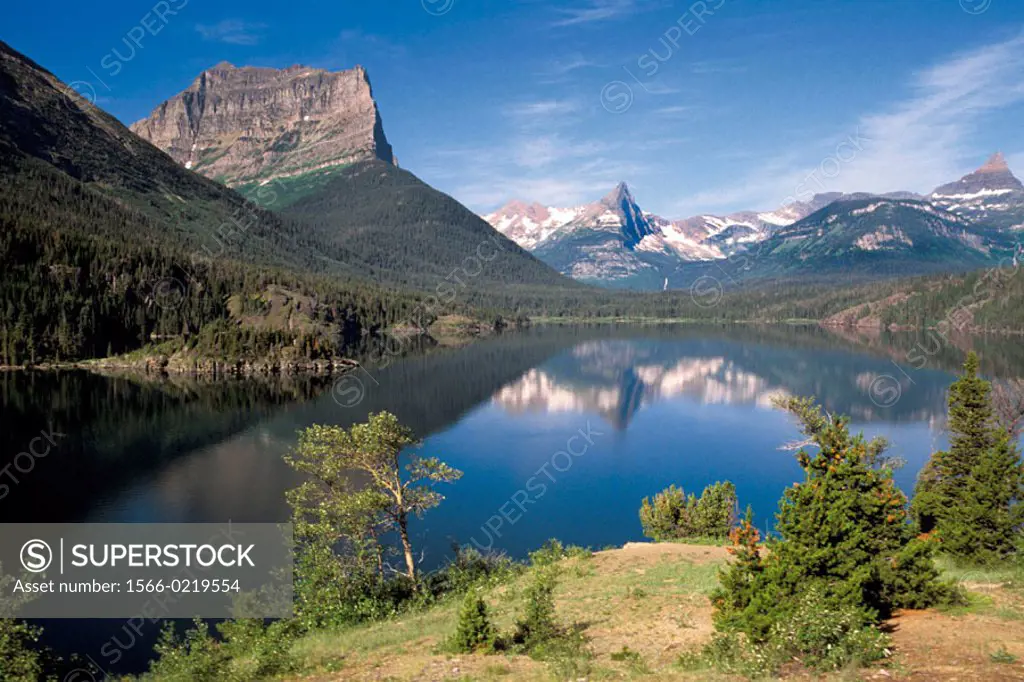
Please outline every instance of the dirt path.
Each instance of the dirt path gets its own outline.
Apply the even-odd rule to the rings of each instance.
[[[1024,620],[1013,620],[991,615],[970,614],[957,616],[931,611],[905,611],[891,621],[893,642],[906,673],[901,679],[918,680],[984,680],[989,681],[1024,680]],[[1015,663],[996,663],[990,657],[1001,649],[1018,658]]]

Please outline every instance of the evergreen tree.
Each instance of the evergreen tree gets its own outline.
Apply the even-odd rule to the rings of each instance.
[[[1024,493],[1024,475],[1020,455],[1009,431],[998,424],[994,415],[991,400],[991,384],[978,376],[979,362],[974,352],[968,354],[962,375],[950,388],[948,401],[949,409],[950,450],[935,452],[919,477],[913,505],[914,512],[923,533],[936,532],[944,552],[971,561],[985,562],[995,560],[1013,551],[1015,538],[1021,523],[1021,506],[1017,503]]]
[[[495,631],[489,620],[486,604],[482,598],[474,591],[470,591],[466,596],[460,609],[456,633],[449,639],[448,648],[453,651],[460,653],[470,653],[480,650],[487,650],[493,647],[496,635]]]
[[[749,518],[735,535],[737,562],[730,568],[722,587],[714,596],[716,622],[725,628],[743,630],[756,641],[764,641],[772,626],[791,617],[802,595],[814,588],[827,609],[857,609],[868,625],[889,616],[895,607],[932,603],[943,595],[927,540],[915,538],[908,517],[905,497],[894,484],[892,471],[883,456],[887,443],[882,439],[865,440],[862,435],[850,436],[847,418],[824,414],[809,398],[789,398],[779,403],[797,416],[806,439],[796,457],[806,478],[785,491],[775,525],[780,537],[769,542],[769,554],[761,559]],[[817,448],[813,454],[807,451],[807,445]]]

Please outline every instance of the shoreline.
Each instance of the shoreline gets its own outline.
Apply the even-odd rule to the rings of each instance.
[[[0,365],[0,372],[37,371],[41,372],[82,370],[102,374],[115,374],[157,377],[183,376],[211,380],[234,378],[285,376],[328,376],[344,374],[362,366],[358,361],[350,358],[337,358],[328,360],[298,361],[197,358],[178,358],[155,354],[136,358],[122,356],[63,362],[46,362],[30,365]],[[531,319],[531,327],[609,326],[614,325],[641,327],[664,326],[814,326],[830,332],[908,333],[936,331],[945,334],[938,324],[926,326],[906,325],[843,324],[825,319],[746,320],[714,321],[689,318],[636,318],[606,317],[600,318],[542,317]],[[1024,336],[1024,330],[971,327],[955,331],[959,334],[969,336],[996,336],[1007,337]],[[494,336],[490,334],[456,334],[448,336],[441,335],[440,345],[447,347],[463,347]]]
[[[232,361],[209,359],[172,363],[166,357],[155,356],[136,360],[127,361],[116,358],[94,359],[70,362],[50,362],[24,366],[0,365],[0,372],[35,371],[45,372],[60,371],[88,371],[98,374],[114,374],[157,377],[179,376],[215,380],[223,378],[237,378],[287,376],[328,376],[345,374],[361,366],[358,361],[347,358],[318,361],[294,362],[255,362],[242,360]]]

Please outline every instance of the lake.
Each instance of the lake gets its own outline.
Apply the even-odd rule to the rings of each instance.
[[[303,427],[316,423],[350,425],[381,409],[391,411],[423,438],[422,454],[438,456],[464,472],[462,480],[443,489],[447,500],[410,528],[426,569],[449,558],[453,543],[503,551],[520,558],[549,538],[596,548],[643,539],[637,513],[642,499],[674,483],[698,494],[705,485],[727,479],[735,483],[741,506],[752,505],[758,526],[769,531],[782,490],[802,476],[791,452],[782,447],[800,438],[791,418],[771,406],[774,396],[815,395],[829,411],[850,415],[854,429],[891,440],[890,454],[904,461],[896,480],[910,494],[917,473],[934,449],[944,447],[945,392],[968,347],[978,350],[988,376],[1024,376],[1024,354],[1018,339],[980,338],[943,339],[911,334],[838,335],[815,327],[548,327],[482,341],[457,349],[435,349],[408,357],[377,356],[337,383],[322,379],[197,383],[183,379],[156,383],[78,373],[0,373],[0,467],[42,432],[52,434],[52,450],[18,478],[0,502],[0,522],[268,522],[288,519],[283,492],[299,480],[282,459]],[[53,637],[74,640],[72,649],[95,650],[99,634],[63,621],[45,624]]]

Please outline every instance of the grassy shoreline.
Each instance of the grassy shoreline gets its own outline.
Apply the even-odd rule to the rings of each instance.
[[[459,655],[439,653],[438,647],[455,628],[460,599],[448,599],[426,609],[405,612],[389,619],[339,630],[309,633],[294,642],[292,653],[303,666],[285,679],[332,680],[410,680],[427,679],[498,680],[631,679],[644,677],[660,680],[743,679],[682,666],[680,656],[703,646],[714,633],[708,596],[718,583],[718,571],[729,559],[723,545],[676,543],[628,543],[623,547],[562,559],[555,597],[558,617],[580,631],[587,645],[575,654],[544,661],[508,653]],[[860,671],[856,679],[879,677],[895,679],[1022,679],[1024,670],[1024,596],[1019,569],[972,570],[944,564],[944,575],[962,582],[972,594],[971,605],[954,611],[899,612],[890,624],[894,631],[894,655],[880,664]],[[523,577],[483,591],[496,627],[509,629],[517,616],[517,603],[525,583]],[[797,666],[782,676],[808,680],[808,675]],[[849,680],[851,670],[812,679]],[[935,638],[949,638],[941,650],[934,650]],[[993,656],[1003,650],[1018,660]]]

